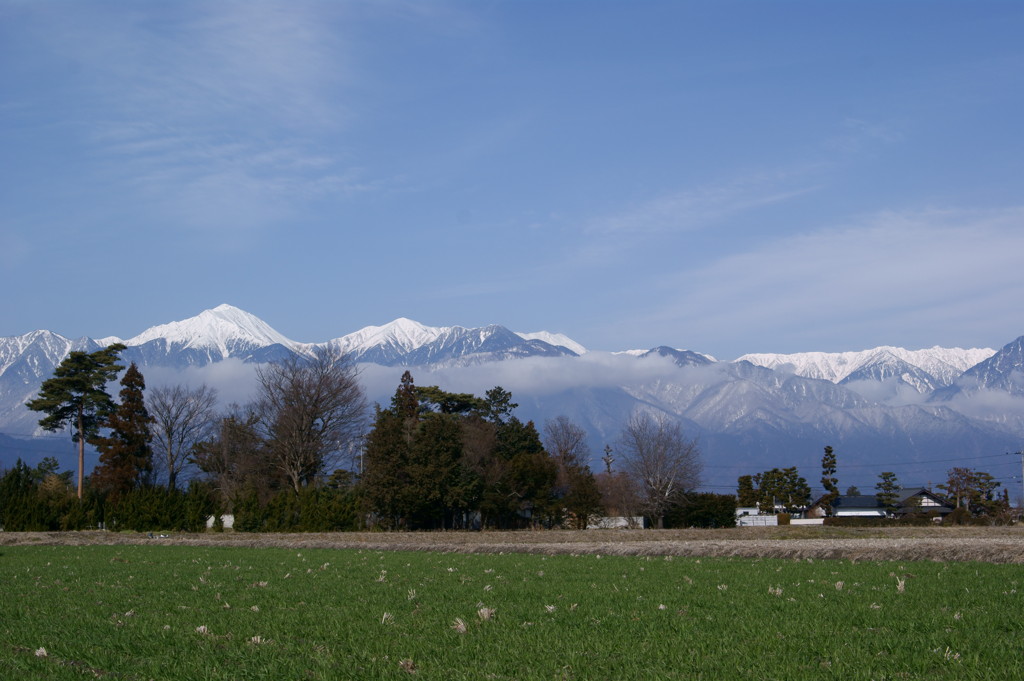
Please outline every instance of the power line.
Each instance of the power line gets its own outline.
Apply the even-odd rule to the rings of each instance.
[[[998,455],[988,455],[973,457],[962,457],[943,459],[902,462],[892,462],[851,464],[839,463],[838,469],[857,468],[863,468],[867,467],[874,468],[902,467],[924,465],[934,463],[942,463],[967,461],[996,458],[1004,458],[1008,454],[1002,454]],[[704,469],[712,469],[733,470],[737,467],[736,465],[728,466],[705,465]]]
[[[1007,454],[990,455],[971,457],[960,457],[945,459],[929,460],[893,463],[850,464],[839,464],[843,468],[866,467],[893,466],[910,466],[937,463],[967,461],[996,458],[1003,458]]]

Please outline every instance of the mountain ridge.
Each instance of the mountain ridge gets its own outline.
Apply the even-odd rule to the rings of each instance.
[[[522,418],[542,422],[561,413],[578,419],[587,431],[595,457],[637,410],[661,413],[680,422],[718,463],[707,468],[719,477],[777,466],[814,463],[825,443],[852,453],[861,462],[901,460],[909,466],[938,450],[958,456],[1016,449],[1024,428],[1024,352],[1024,338],[999,350],[933,348],[915,351],[887,346],[849,353],[752,354],[730,361],[668,346],[618,353],[588,350],[565,335],[547,332],[518,334],[498,324],[481,327],[431,327],[402,317],[380,326],[370,326],[322,343],[296,343],[253,315],[228,305],[222,305],[185,320],[154,326],[127,340],[123,361],[137,361],[149,379],[217,382],[252,374],[256,364],[309,354],[321,348],[345,351],[363,367],[379,367],[368,373],[370,398],[385,403],[402,369],[411,368],[418,380],[459,391],[478,392],[498,384],[511,389],[521,407]],[[0,433],[26,435],[35,431],[38,416],[23,407],[70,349],[94,350],[115,338],[72,340],[41,329],[22,336],[0,338]]]
[[[893,357],[922,370],[936,378],[942,385],[947,385],[969,368],[994,355],[996,350],[988,348],[946,348],[935,346],[926,349],[912,350],[891,346],[881,346],[858,351],[833,352],[765,353],[748,353],[734,361],[746,361],[769,368],[786,371],[810,378],[820,378],[838,383],[855,373],[878,363],[882,360]]]
[[[109,337],[72,341],[54,332],[38,330],[19,336],[0,337],[0,373],[6,368],[7,357],[19,354],[9,349],[40,333],[81,345],[89,341],[100,347],[115,342],[137,347],[155,341],[186,349],[214,349],[224,357],[232,356],[232,347],[252,348],[279,345],[301,354],[308,354],[312,348],[326,346],[360,355],[382,345],[391,345],[397,353],[410,353],[445,336],[472,334],[480,330],[461,326],[431,327],[402,316],[381,326],[367,326],[351,333],[321,342],[304,343],[291,340],[254,315],[228,304],[222,304],[187,319],[153,326],[128,339]],[[938,346],[915,351],[893,346],[879,346],[858,351],[777,353],[749,353],[730,361],[745,362],[810,378],[820,378],[838,383],[876,364],[884,357],[894,357],[937,378],[944,385],[948,385],[968,369],[997,353],[991,348],[945,348]],[[536,340],[552,347],[563,347],[577,355],[589,352],[585,346],[563,334],[544,331],[526,333],[510,332],[524,341]],[[652,351],[686,353],[718,362],[709,354],[658,345],[646,350],[625,350],[618,353],[641,356]],[[497,325],[490,325],[479,329],[505,329]]]

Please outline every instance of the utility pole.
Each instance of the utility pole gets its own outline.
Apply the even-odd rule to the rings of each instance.
[[[1012,454],[1015,455],[1021,456],[1022,474],[1021,480],[1022,488],[1021,505],[1024,506],[1024,450],[1022,450]]]

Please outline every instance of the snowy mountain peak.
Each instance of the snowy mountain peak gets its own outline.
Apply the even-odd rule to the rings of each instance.
[[[678,366],[703,366],[715,363],[715,359],[709,356],[683,349],[677,349],[666,346],[659,346],[644,353],[639,357],[645,357],[658,356],[671,358]]]
[[[412,320],[402,317],[382,326],[369,326],[337,339],[332,342],[345,352],[357,352],[381,345],[399,348],[404,351],[411,351],[435,341],[449,329],[449,327],[429,327]]]
[[[515,333],[525,340],[539,340],[554,346],[559,346],[567,348],[578,355],[582,355],[588,352],[587,348],[568,337],[563,334],[553,333],[546,331],[540,331],[527,333],[517,332]]]
[[[70,342],[69,339],[47,330],[37,330],[18,336],[9,337],[4,340],[9,341],[11,346],[21,350],[35,343],[42,342]]]
[[[194,349],[216,349],[224,356],[231,356],[231,347],[240,344],[259,347],[278,344],[288,347],[294,347],[298,345],[255,316],[231,305],[223,304],[209,310],[205,310],[193,318],[152,327],[125,342],[129,347],[142,345],[155,340],[165,341],[168,345]]]
[[[59,359],[73,348],[74,342],[62,336],[46,330],[38,330],[19,336],[4,338],[0,346],[0,374],[6,371],[9,367],[26,353],[33,349],[45,356],[50,356]]]
[[[399,318],[386,325],[366,327],[352,334],[330,341],[328,345],[348,354],[358,362],[373,363],[389,366],[404,365],[411,366],[444,363],[470,363],[531,356],[556,356],[575,353],[567,347],[560,348],[539,339],[527,339],[497,324],[474,328],[458,326],[430,327],[405,318]]]
[[[963,373],[947,393],[938,395],[940,399],[945,399],[960,392],[972,393],[982,390],[1000,390],[1016,396],[1024,396],[1024,335],[1008,344],[992,355]]]

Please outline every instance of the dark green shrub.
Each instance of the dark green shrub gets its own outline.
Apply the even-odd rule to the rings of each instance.
[[[213,491],[207,483],[193,480],[190,484],[184,500],[184,516],[179,529],[190,532],[202,532],[206,530],[206,521],[209,516],[214,515],[219,519],[220,513],[216,505]],[[221,530],[223,530],[223,521],[221,520]]]
[[[317,488],[304,488],[297,494],[290,490],[284,490],[272,497],[265,508],[266,530],[277,532],[320,532],[350,530],[356,529],[358,520],[357,501],[354,491],[347,489]]]
[[[284,490],[272,496],[264,510],[265,524],[265,530],[272,532],[292,532],[297,530],[301,522],[301,511],[298,497],[293,490]],[[236,530],[238,517],[236,513]]]
[[[959,525],[968,524],[971,518],[970,512],[965,507],[957,507],[943,519],[943,524],[948,525]]]
[[[259,532],[264,530],[266,526],[266,514],[260,504],[255,491],[249,491],[238,496],[233,502],[234,523],[233,527],[235,531],[244,532]]]
[[[707,493],[687,495],[685,499],[669,508],[665,516],[665,528],[686,528],[690,527],[707,528],[736,527],[736,498],[732,495]]]
[[[127,530],[145,532],[176,530],[184,529],[186,516],[185,509],[185,494],[176,490],[170,491],[162,487],[145,487],[132,490],[120,496],[115,506],[106,508],[105,516],[109,530]]]
[[[6,531],[42,531],[52,529],[38,495],[38,487],[33,478],[32,470],[19,459],[13,468],[7,471],[0,480],[0,526]]]
[[[303,522],[301,530],[314,532],[337,531],[347,531],[359,529],[358,497],[352,488],[344,489],[320,488],[308,491],[301,497]]]

